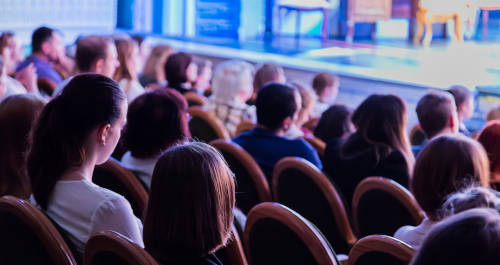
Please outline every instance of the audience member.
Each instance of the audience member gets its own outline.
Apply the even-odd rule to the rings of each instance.
[[[8,48],[10,52],[9,56],[6,60],[10,62],[7,69],[7,74],[10,75],[14,75],[17,65],[22,61],[23,57],[22,47],[21,46],[16,38],[15,34],[12,32],[3,32],[0,36],[0,47],[3,43],[7,49]]]
[[[500,212],[500,193],[496,191],[483,187],[477,186],[473,186],[460,191],[454,193],[450,195],[444,203],[441,210],[439,214],[442,219],[467,210],[477,208],[490,208]]]
[[[420,126],[426,138],[419,146],[412,146],[413,155],[417,156],[419,152],[423,149],[429,140],[444,134],[451,133],[457,133],[459,122],[457,117],[457,113],[453,97],[447,93],[438,91],[424,95],[417,104],[416,111]]]
[[[212,82],[212,95],[207,103],[207,109],[213,113],[221,120],[231,136],[234,136],[237,127],[241,121],[247,120],[256,123],[256,111],[255,106],[250,106],[245,103],[251,96],[253,91],[252,84],[254,68],[251,64],[240,60],[229,60],[218,64],[215,70]]]
[[[332,105],[334,104],[338,93],[339,85],[339,78],[338,76],[328,72],[323,72],[318,74],[314,77],[312,86],[316,93],[318,97],[316,98],[318,99],[313,110],[312,115],[314,117],[318,117]]]
[[[198,69],[197,65],[193,61],[191,55],[186,53],[180,52],[182,53],[176,53],[169,56],[165,64],[165,72],[166,78],[168,82],[168,87],[172,88],[178,91],[182,94],[192,91],[193,92],[197,92],[193,87],[193,83],[195,83],[197,79]]]
[[[167,45],[156,45],[152,50],[149,56],[146,61],[141,75],[139,79],[142,86],[147,87],[151,85],[165,85],[166,80],[164,68],[166,62],[169,56],[174,53],[174,49]]]
[[[251,98],[247,103],[252,104],[250,105],[255,105],[255,101],[259,91],[263,86],[269,83],[279,83],[283,84],[286,83],[286,77],[284,71],[282,67],[275,64],[267,63],[259,68],[256,72],[254,76],[253,85],[254,92]]]
[[[5,66],[4,61],[2,56],[0,56],[0,102],[1,102],[6,92],[7,84],[7,71]]]
[[[414,258],[410,265],[440,265],[444,264],[463,265],[468,265],[472,264],[481,265],[496,265],[500,259],[500,251],[497,250],[500,243],[500,216],[497,211],[486,209],[472,209],[451,217],[436,225],[430,232],[426,238],[420,250]]]
[[[500,121],[494,120],[487,123],[483,130],[479,134],[478,140],[482,145],[485,149],[489,159],[490,164],[491,176],[491,181],[495,183],[500,183]]]
[[[323,112],[314,131],[314,135],[326,143],[333,139],[339,139],[345,137],[349,135],[355,131],[354,126],[351,121],[352,111],[351,109],[344,105],[333,105]]]
[[[104,163],[113,151],[120,137],[121,128],[125,123],[127,108],[126,98],[116,82],[102,75],[90,74],[82,74],[73,78],[61,94],[48,103],[43,110],[33,133],[33,143],[28,158],[27,167],[32,187],[31,201],[39,207],[68,234],[69,238],[74,244],[78,252],[83,253],[87,241],[92,234],[104,230],[113,230],[129,238],[142,247],[142,225],[139,219],[134,216],[129,202],[123,196],[92,183],[92,176],[95,165]]]
[[[334,139],[328,142],[324,155],[325,171],[336,184],[346,200],[346,204],[350,205],[355,188],[365,177],[380,176],[390,178],[407,188],[409,180],[409,173],[413,165],[414,159],[411,152],[406,130],[407,110],[404,101],[399,97],[392,95],[371,95],[357,108],[352,116],[352,121],[357,131],[344,140]]]
[[[212,62],[209,60],[205,60],[200,64],[202,65],[198,68],[199,72],[193,87],[197,92],[199,94],[203,95],[210,94],[211,90],[212,70]]]
[[[440,219],[439,211],[448,196],[453,193],[470,186],[478,186],[489,187],[489,170],[488,159],[484,150],[478,142],[461,135],[458,134],[454,135],[444,135],[431,140],[427,146],[423,149],[417,158],[411,181],[411,190],[422,209],[426,213],[426,217],[419,226],[404,226],[397,231],[394,236],[399,239],[418,249],[421,245],[426,235],[430,230]]]
[[[287,138],[292,139],[300,138],[304,136],[304,132],[297,126],[298,117],[302,107],[302,98],[300,93],[297,87],[292,85],[289,86],[294,90],[294,95],[297,108],[296,109],[295,114],[292,115],[293,119],[292,123],[289,128],[285,132],[283,136]]]
[[[144,93],[144,89],[141,85],[138,80],[138,46],[135,40],[131,39],[116,39],[115,43],[117,51],[119,64],[114,74],[114,78],[119,84],[121,89],[123,90],[127,97],[128,102],[130,102],[143,93]]]
[[[474,100],[472,92],[464,86],[457,85],[450,87],[449,92],[454,96],[457,111],[459,124],[459,132],[467,136],[470,136],[470,132],[466,127],[464,123],[465,120],[469,119],[473,116],[474,110]]]
[[[292,156],[302,157],[321,169],[322,165],[317,153],[313,147],[302,139],[290,139],[283,137],[285,133],[293,123],[297,110],[296,98],[294,89],[286,85],[272,83],[263,87],[259,92],[256,103],[257,115],[257,127],[247,132],[242,133],[236,138],[233,141],[244,148],[256,161],[261,167],[268,179],[271,180],[273,167],[282,158]]]
[[[235,183],[233,175],[222,156],[212,147],[203,143],[190,143],[171,148],[162,155],[155,167],[148,206],[144,223],[144,241],[147,250],[160,264],[223,265],[213,253],[226,244],[230,238],[233,219],[233,209],[235,205]]]
[[[76,74],[89,73],[101,74],[107,77],[112,78],[119,64],[117,57],[117,51],[114,42],[110,37],[92,35],[79,38],[76,44],[75,62],[76,70]],[[64,87],[70,82],[73,77],[72,75],[59,84],[53,95],[59,95]]]
[[[46,27],[40,27],[35,30],[32,35],[32,54],[17,66],[16,72],[18,72],[24,68],[31,64],[35,67],[38,77],[46,79],[51,82],[55,86],[64,80],[62,76],[56,69],[56,65],[64,65],[67,58],[65,57],[63,44],[60,35],[53,29]]]
[[[486,117],[486,121],[499,120],[500,120],[500,105],[489,110]]]
[[[141,95],[132,101],[129,106],[126,125],[124,129],[122,137],[125,149],[130,151],[125,153],[121,160],[123,165],[136,173],[149,189],[151,183],[151,179],[156,162],[163,151],[190,138],[189,128],[187,122],[187,103],[183,96],[176,91],[171,89],[162,89]]]
[[[137,67],[139,75],[140,77],[142,73],[141,71],[144,67],[147,59],[151,53],[151,49],[146,40],[146,35],[138,34],[134,34],[129,37],[136,42],[138,46],[138,51],[137,55],[138,59],[137,62]]]
[[[298,104],[299,108],[298,109],[297,118],[291,128],[285,135],[286,137],[293,138],[303,137],[305,135],[311,135],[312,133],[309,129],[304,127],[304,124],[311,119],[311,114],[316,102],[316,95],[312,89],[304,85],[297,82],[293,82],[290,84],[297,89],[300,99],[300,104]]]
[[[4,140],[0,149],[0,196],[7,195],[13,195],[20,198],[27,199],[31,191],[26,168],[26,153],[30,146],[29,135],[30,131],[42,110],[44,103],[41,99],[29,94],[23,95],[15,95],[5,98],[0,104],[0,139]]]
[[[6,88],[4,96],[6,97],[10,95],[23,94],[30,92],[36,95],[39,95],[38,90],[36,69],[34,68],[33,64],[31,64],[21,70],[17,73],[15,73],[15,69],[20,60],[19,55],[15,55],[17,46],[14,35],[8,33],[4,33],[4,34],[0,36],[0,54],[3,58],[6,69]],[[10,75],[14,76],[15,78],[11,77]]]

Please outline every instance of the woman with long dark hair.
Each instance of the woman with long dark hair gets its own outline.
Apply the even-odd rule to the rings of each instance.
[[[31,201],[39,207],[66,232],[78,251],[83,253],[86,242],[93,233],[104,230],[114,230],[128,237],[136,243],[142,246],[142,225],[139,219],[134,216],[129,202],[122,196],[112,191],[100,187],[92,183],[92,176],[95,165],[104,163],[113,151],[118,141],[122,127],[125,123],[127,108],[126,98],[116,82],[104,76],[95,74],[83,74],[73,78],[60,94],[47,104],[43,110],[33,133],[33,144],[29,154],[27,167],[32,187]]]

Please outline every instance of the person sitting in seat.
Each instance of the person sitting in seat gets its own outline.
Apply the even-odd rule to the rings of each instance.
[[[458,113],[459,132],[466,136],[470,136],[470,132],[465,125],[464,121],[469,119],[473,116],[474,112],[474,100],[472,92],[464,86],[457,85],[452,87],[448,90],[453,96],[455,100],[457,115]]]
[[[257,113],[257,127],[247,132],[242,133],[236,138],[233,141],[245,149],[256,161],[260,165],[269,181],[272,176],[272,171],[276,163],[282,158],[290,156],[296,156],[306,159],[320,169],[322,169],[322,165],[318,155],[314,148],[303,139],[289,139],[284,137],[286,131],[292,126],[297,114],[296,90],[289,86],[276,83],[270,83],[262,88],[259,92],[256,103]]]

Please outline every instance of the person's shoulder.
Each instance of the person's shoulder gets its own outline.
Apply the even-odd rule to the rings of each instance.
[[[95,200],[102,202],[117,201],[127,200],[123,197],[123,196],[113,191],[99,186],[91,182],[87,181],[83,181],[85,187],[89,194],[93,196]]]

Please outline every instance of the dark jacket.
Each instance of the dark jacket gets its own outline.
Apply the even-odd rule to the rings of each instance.
[[[409,175],[405,158],[398,150],[389,151],[384,155],[381,147],[377,147],[369,143],[358,134],[354,133],[348,138],[344,140],[334,139],[328,142],[325,152],[324,159],[324,172],[328,175],[344,197],[346,204],[350,207],[355,188],[364,179],[371,176],[383,176],[394,180],[405,187],[408,187],[409,181]]]

